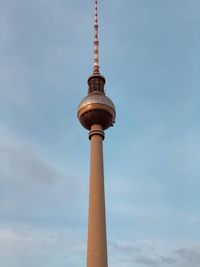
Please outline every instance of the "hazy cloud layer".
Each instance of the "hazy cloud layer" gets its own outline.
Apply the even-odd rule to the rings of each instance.
[[[179,244],[173,245],[175,244],[169,244],[166,240],[166,243],[154,240],[154,241],[148,240],[150,241],[139,241],[135,242],[125,241],[118,241],[115,243],[111,243],[111,249],[112,253],[114,253],[116,258],[117,258],[116,262],[120,261],[122,265],[125,264],[128,266],[144,266],[146,267],[151,266],[155,267],[158,266],[170,266],[174,267],[179,266],[179,267],[184,266],[195,266],[195,267],[199,266],[200,262],[199,256],[200,256],[200,243],[193,244],[183,245]],[[177,246],[181,248],[178,249],[174,248]]]
[[[1,137],[0,145],[1,169],[1,174],[4,178],[10,179],[9,178],[17,180],[31,180],[37,183],[44,182],[51,183],[61,178],[61,174],[57,171],[55,166],[52,165],[48,159],[42,158],[42,154],[41,150],[37,148],[32,145],[27,143],[27,141],[23,141],[16,137],[13,138],[11,133],[2,129],[0,137]]]
[[[57,220],[60,218],[60,222],[64,221],[71,216],[71,204],[76,205],[76,195],[79,191],[79,187],[74,178],[74,173],[70,174],[69,169],[56,162],[37,146],[29,141],[29,143],[5,129],[1,128],[0,155],[1,162],[0,167],[1,171],[0,176],[0,183],[1,201],[0,206],[1,216],[0,221],[5,222],[10,220],[15,221],[29,221],[33,220],[39,222]]]
[[[83,262],[85,249],[85,243],[80,233],[74,233],[73,231],[64,229],[54,230],[56,229],[49,229],[45,227],[41,228],[34,227],[29,225],[22,224],[22,225],[19,224],[15,226],[10,226],[0,225],[0,253],[1,263],[4,267],[10,265],[14,267],[19,267],[26,263],[30,266],[35,266],[35,264],[48,264],[48,266],[54,266],[56,259],[57,266],[61,266],[66,265],[69,261],[73,266],[77,266]]]
[[[36,226],[25,224],[13,224],[9,226],[4,224],[0,224],[0,251],[1,259],[4,264],[11,262],[13,267],[17,267],[24,262],[28,262],[28,257],[30,262],[30,266],[34,266],[32,260],[38,262],[43,263],[48,262],[49,266],[54,266],[55,257],[57,262],[57,266],[61,266],[70,262],[74,266],[78,266],[78,264],[84,264],[86,249],[86,235],[83,239],[83,233],[66,228],[62,228],[58,229],[46,227]],[[156,266],[172,267],[191,266],[198,267],[200,262],[200,244],[196,243],[192,245],[189,241],[187,245],[176,244],[177,249],[174,248],[175,246],[171,244],[154,240],[138,241],[119,240],[116,242],[109,242],[108,246],[109,252],[109,258],[110,266],[131,266],[158,267]]]

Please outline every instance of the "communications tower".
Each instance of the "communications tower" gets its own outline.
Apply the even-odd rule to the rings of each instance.
[[[94,61],[93,74],[88,79],[88,94],[79,104],[77,115],[79,120],[83,127],[89,130],[89,139],[91,144],[90,171],[89,205],[88,232],[87,257],[87,267],[108,267],[107,258],[107,249],[106,226],[105,201],[104,186],[103,150],[104,131],[114,125],[116,114],[114,103],[105,95],[104,84],[105,86],[105,78],[100,74],[99,59],[98,21],[98,0],[95,0],[95,12],[94,35]]]

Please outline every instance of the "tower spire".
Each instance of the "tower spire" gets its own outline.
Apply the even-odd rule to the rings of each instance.
[[[95,14],[94,31],[94,66],[93,73],[96,74],[94,73],[99,73],[99,48],[98,31],[98,0],[95,0]]]

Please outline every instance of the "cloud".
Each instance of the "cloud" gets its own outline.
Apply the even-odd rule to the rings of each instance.
[[[86,237],[83,232],[73,231],[72,229],[65,227],[55,229],[48,226],[25,224],[0,224],[0,256],[3,263],[11,257],[13,266],[24,266],[24,260],[30,259],[29,260],[32,265],[36,260],[41,265],[44,263],[49,263],[49,266],[62,266],[62,264],[71,263],[71,266],[80,266],[84,265],[86,254]],[[154,267],[160,266],[167,267],[185,267],[187,266],[198,267],[200,263],[200,246],[196,245],[186,247],[176,244],[172,250],[172,244],[149,240],[143,241],[119,240],[115,242],[109,242],[108,248],[111,267],[118,266]]]
[[[48,245],[53,247],[55,246],[59,249],[68,251],[69,254],[72,250],[80,251],[84,249],[83,241],[80,237],[79,233],[74,232],[68,229],[63,229],[57,230],[49,228],[45,228],[37,227],[32,225],[24,224],[17,224],[13,226],[2,224],[0,224],[0,243],[2,247],[5,246],[9,247],[12,242],[16,250],[21,249],[27,246],[35,246],[40,247],[44,245]]]
[[[61,174],[60,176],[59,173],[48,161],[44,159],[39,155],[38,155],[36,151],[29,146],[24,146],[21,144],[16,145],[18,146],[12,145],[5,145],[3,149],[1,150],[4,155],[6,159],[6,164],[4,165],[7,169],[3,171],[6,172],[9,177],[17,178],[22,179],[29,179],[36,182],[45,182],[50,183],[57,180],[57,179],[61,178]]]
[[[144,256],[136,257],[135,262],[141,264],[145,266],[152,266],[154,267],[164,265],[164,266],[168,265],[172,266],[176,263],[176,259],[175,259],[172,257],[164,257],[166,256],[154,257],[148,256],[142,255]]]
[[[55,160],[35,143],[26,140],[5,129],[0,128],[0,189],[1,193],[0,210],[1,215],[0,222],[4,222],[11,221],[15,222],[20,221],[26,222],[35,221],[58,221],[61,223],[65,222],[67,224],[75,218],[72,215],[73,211],[71,207],[76,207],[76,197],[80,189],[79,185],[74,178],[73,173],[68,172],[69,170],[67,166],[63,168],[62,164]],[[81,214],[79,211],[78,215],[74,214],[75,217]]]
[[[123,264],[128,264],[136,266],[136,267],[141,266],[148,267],[152,266],[153,267],[162,266],[166,267],[169,266],[173,267],[190,266],[198,267],[200,263],[200,246],[194,243],[190,243],[187,248],[187,244],[183,245],[177,243],[175,244],[170,244],[164,241],[160,242],[155,240],[140,241],[134,240],[136,241],[124,241],[120,240],[122,241],[110,242],[111,253],[114,254],[118,261],[119,261]]]
[[[1,137],[0,146],[1,170],[1,180],[9,179],[26,180],[31,180],[35,182],[41,182],[50,183],[54,182],[62,177],[62,174],[56,168],[48,158],[45,158],[44,154],[38,147],[34,146],[30,143],[29,144],[24,140],[23,142],[20,138],[9,133],[9,131],[1,129],[0,132],[0,139]]]
[[[194,247],[187,248],[183,248],[175,250],[175,252],[182,261],[184,265],[182,266],[189,266],[198,267],[200,264],[200,246],[192,246]]]
[[[80,266],[84,265],[86,254],[86,235],[79,231],[75,231],[67,227],[55,228],[46,225],[20,224],[0,224],[0,255],[2,262],[6,262],[11,257],[13,266],[24,266],[24,261],[29,260],[32,265],[36,260],[40,267],[43,263],[50,264],[47,266],[62,266],[62,264],[71,263],[71,266]],[[187,247],[187,246],[175,244],[174,248],[172,250],[172,244],[150,240],[137,240],[133,241],[129,240],[118,240],[109,242],[108,248],[111,267],[118,266],[155,267],[159,266],[168,267],[185,267],[187,266],[198,267],[200,263],[200,246],[194,244]]]
[[[149,257],[143,256],[139,257],[138,256],[135,260],[135,262],[146,266],[158,266],[160,262],[159,259],[154,259]]]
[[[0,224],[0,253],[1,263],[8,267],[7,263],[9,262],[13,264],[10,266],[23,266],[26,261],[30,262],[30,266],[34,266],[34,262],[38,262],[39,266],[48,262],[48,266],[54,266],[56,258],[57,266],[62,266],[62,264],[66,264],[68,262],[72,262],[72,266],[76,266],[76,262],[80,264],[83,260],[85,253],[85,241],[82,236],[79,232],[75,232],[69,229],[53,229],[46,227],[38,227],[31,225],[26,224],[10,225]]]

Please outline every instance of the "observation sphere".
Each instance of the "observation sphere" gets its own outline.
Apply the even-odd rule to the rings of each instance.
[[[83,127],[89,130],[91,130],[91,126],[95,124],[100,124],[104,130],[108,128],[114,124],[116,115],[115,107],[112,101],[106,96],[103,93],[99,92],[95,92],[88,94],[80,103],[78,109],[77,115],[79,119],[79,120]]]

